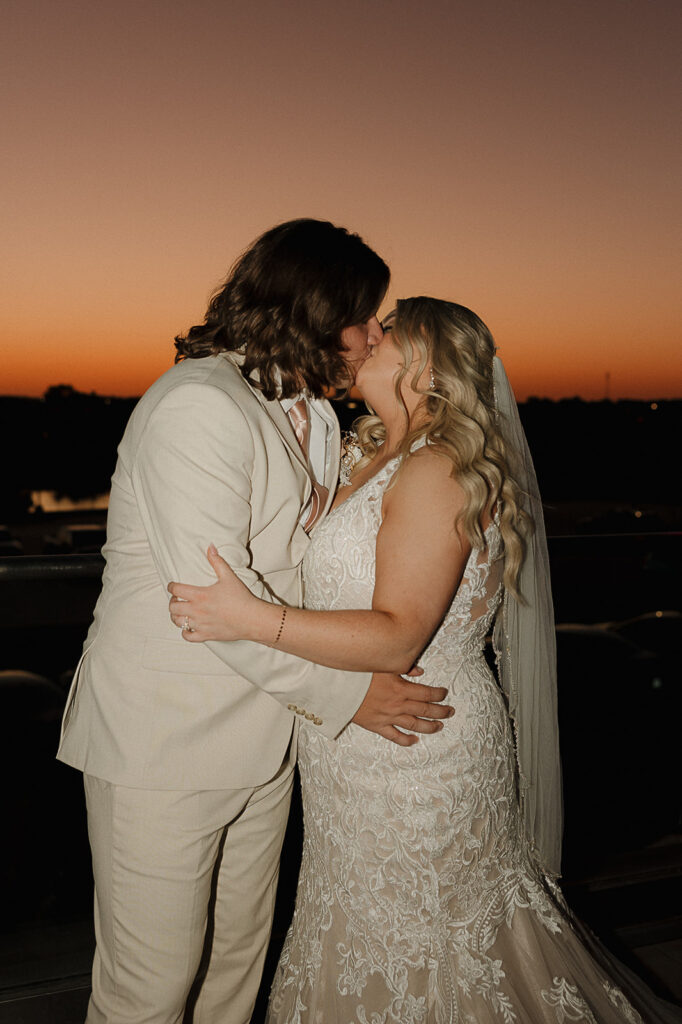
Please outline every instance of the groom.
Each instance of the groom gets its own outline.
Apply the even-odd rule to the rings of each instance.
[[[201,958],[211,900],[214,905],[210,958],[194,1011],[195,1024],[246,1024],[251,1016],[269,937],[282,840],[289,806],[298,720],[333,739],[350,720],[397,742],[411,742],[395,726],[431,733],[448,711],[437,703],[446,693],[392,676],[343,672],[308,663],[273,648],[242,642],[197,645],[184,643],[168,616],[166,585],[172,579],[212,583],[205,552],[210,541],[258,596],[286,604],[301,604],[300,563],[308,543],[305,527],[329,506],[336,482],[340,449],[338,424],[322,393],[329,386],[347,383],[382,333],[375,314],[388,286],[388,267],[359,237],[326,222],[299,219],[268,230],[238,261],[221,291],[211,300],[204,323],[175,341],[181,361],[154,383],[135,409],[122,440],[111,489],[103,587],[65,712],[59,758],[84,772],[95,883],[96,949],[88,1024],[169,1024],[180,1020]]]

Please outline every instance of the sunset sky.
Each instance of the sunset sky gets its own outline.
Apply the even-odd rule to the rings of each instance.
[[[271,224],[297,216],[324,217],[359,232],[389,263],[394,274],[385,312],[394,298],[425,292],[466,304],[480,313],[495,335],[518,395],[604,397],[608,372],[611,397],[682,398],[679,260],[681,149],[679,123],[682,6],[678,0],[428,0],[422,3],[391,0],[253,0],[249,3],[226,0],[4,0],[2,59],[5,115],[1,193],[7,268],[0,285],[0,394],[39,394],[57,382],[105,394],[139,395],[172,361],[172,336],[202,319],[209,294],[244,247]]]

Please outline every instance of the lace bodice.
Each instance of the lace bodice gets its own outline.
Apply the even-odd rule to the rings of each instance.
[[[375,557],[376,541],[382,518],[382,503],[385,492],[400,464],[397,456],[333,510],[315,530],[303,564],[306,607],[319,610],[371,608],[375,579]],[[421,665],[437,657],[451,660],[468,653],[480,653],[490,630],[502,593],[502,542],[497,524],[492,522],[485,533],[486,549],[473,549],[466,565],[461,583],[443,623],[420,660]]]

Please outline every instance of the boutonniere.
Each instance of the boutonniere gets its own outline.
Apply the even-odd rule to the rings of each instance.
[[[350,475],[354,467],[362,456],[362,451],[358,442],[358,435],[353,431],[344,431],[341,437],[340,468],[340,481],[341,486],[345,486],[350,480]]]

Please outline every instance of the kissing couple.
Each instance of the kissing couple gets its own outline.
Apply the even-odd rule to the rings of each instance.
[[[485,1024],[489,1022],[649,1022],[681,1019],[605,954],[567,910],[555,881],[560,868],[561,806],[553,624],[544,528],[534,472],[511,390],[489,331],[476,314],[453,302],[422,297],[400,300],[381,325],[376,317],[390,281],[387,265],[359,237],[329,223],[301,218],[266,231],[242,256],[210,303],[204,322],[176,339],[177,363],[151,386],[130,416],[112,482],[102,591],[66,707],[59,757],[83,772],[95,879],[96,949],[87,1024],[246,1024],[251,1018],[269,937],[295,760],[299,763],[304,805],[304,850],[295,911],[271,992],[268,1024]],[[355,383],[372,411],[344,447],[326,392]],[[482,653],[492,630],[499,659],[496,679]]]

